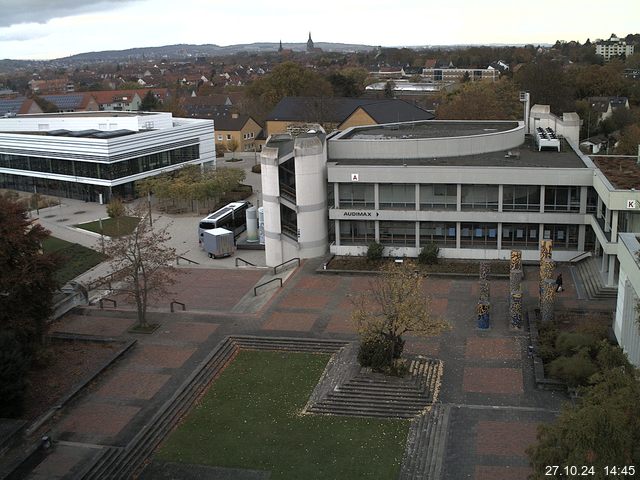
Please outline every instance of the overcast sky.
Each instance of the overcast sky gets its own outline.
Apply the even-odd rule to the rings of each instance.
[[[451,0],[447,1],[419,0],[320,0],[273,1],[163,0],[0,0],[0,59],[52,59],[85,52],[182,43],[226,45],[257,42],[305,42],[310,31],[315,42],[335,42],[390,46],[431,45],[435,44],[552,43],[558,39],[583,41],[587,39],[606,38],[612,33],[623,35],[640,32],[640,0],[619,0],[610,4],[585,0],[541,0],[530,2],[514,0]]]

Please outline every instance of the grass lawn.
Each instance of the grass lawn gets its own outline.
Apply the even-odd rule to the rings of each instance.
[[[58,269],[56,273],[56,278],[62,285],[100,263],[107,257],[101,253],[78,244],[68,242],[58,238],[49,236],[42,244],[44,253],[55,253],[61,257],[61,261]]]
[[[381,480],[397,478],[406,440],[409,422],[405,420],[384,420],[349,417],[306,415],[300,413],[327,363],[329,355],[254,351],[241,351],[177,429],[173,431],[161,446],[157,454],[162,460],[215,466],[254,469],[271,471],[271,480],[310,480],[314,479],[351,480],[366,478]]]
[[[112,237],[131,234],[139,222],[139,217],[134,217],[124,216],[117,219],[113,218],[103,219],[102,222],[103,234]],[[75,227],[87,230],[96,233],[100,234],[100,221],[96,221],[75,225]]]

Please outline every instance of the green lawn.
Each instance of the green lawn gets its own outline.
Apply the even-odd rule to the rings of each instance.
[[[58,269],[56,273],[56,278],[62,286],[63,285],[74,278],[100,263],[107,257],[101,253],[75,243],[71,243],[55,237],[49,237],[43,241],[42,248],[45,253],[55,253],[61,257]]]
[[[272,471],[271,480],[310,480],[314,479],[351,480],[366,478],[381,480],[397,478],[404,449],[409,423],[405,420],[383,420],[345,417],[306,415],[300,413],[326,365],[329,356],[297,353],[242,351],[215,381],[210,389],[177,429],[169,435],[157,453],[161,460],[227,467],[267,470]]]
[[[117,219],[113,218],[103,219],[102,224],[103,234],[112,237],[131,234],[139,222],[139,217],[134,217],[124,216]],[[87,230],[96,233],[101,233],[100,228],[100,221],[96,221],[75,225],[75,227]]]

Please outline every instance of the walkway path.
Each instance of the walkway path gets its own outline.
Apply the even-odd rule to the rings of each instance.
[[[92,461],[104,446],[122,447],[145,424],[172,393],[225,336],[236,333],[276,336],[354,339],[355,333],[350,318],[353,297],[369,287],[369,278],[362,276],[315,274],[319,261],[308,261],[288,278],[283,288],[267,294],[256,313],[238,313],[238,305],[248,300],[249,293],[265,272],[253,269],[215,270],[189,269],[189,274],[178,277],[175,294],[187,304],[187,312],[167,313],[166,297],[151,316],[162,325],[154,334],[136,336],[138,343],[132,351],[95,382],[81,398],[65,408],[50,425],[52,436],[58,443],[52,453],[31,473],[30,479],[49,479],[72,478]],[[561,394],[536,390],[530,360],[527,356],[528,337],[525,332],[514,332],[507,327],[507,280],[491,280],[492,328],[488,332],[475,329],[474,311],[478,292],[477,282],[472,279],[429,278],[424,289],[431,295],[433,312],[449,320],[454,328],[434,339],[408,338],[406,351],[437,357],[445,362],[440,400],[450,411],[442,462],[443,478],[509,480],[524,480],[529,472],[525,448],[534,441],[537,424],[553,420],[565,398]],[[68,315],[55,325],[53,330],[107,336],[132,337],[126,329],[135,322],[132,310],[104,311],[93,309],[86,315]],[[564,275],[566,289],[558,303],[564,307],[591,307],[587,302],[578,302],[569,271]],[[526,293],[531,304],[537,288],[534,269],[527,269]]]

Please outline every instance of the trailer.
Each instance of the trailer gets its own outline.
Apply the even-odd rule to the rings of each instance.
[[[217,258],[229,256],[233,254],[235,249],[234,242],[234,236],[233,232],[223,228],[213,228],[215,229],[203,230],[202,233],[202,244],[203,248],[208,254],[210,258]]]

